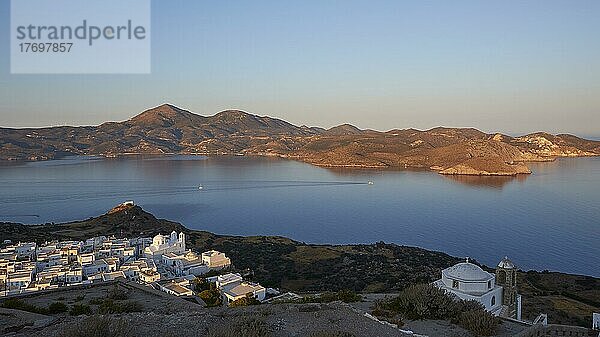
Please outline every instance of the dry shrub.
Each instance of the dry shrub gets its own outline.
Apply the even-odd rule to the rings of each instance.
[[[133,337],[132,330],[124,320],[120,319],[112,318],[105,316],[90,316],[79,323],[66,329],[58,335],[61,337]]]
[[[272,335],[266,323],[261,319],[254,317],[241,317],[235,319],[229,324],[209,328],[208,337],[267,337]]]
[[[480,336],[495,336],[498,324],[498,319],[488,312],[487,311],[481,312],[481,310],[471,310],[460,313],[458,319],[458,325],[459,325],[468,330],[474,334]]]

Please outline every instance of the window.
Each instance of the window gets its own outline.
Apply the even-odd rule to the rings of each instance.
[[[453,282],[452,287],[458,289],[459,287],[459,282],[455,280],[453,280]]]
[[[492,296],[491,300],[491,304],[493,307],[496,303],[496,299],[495,296]]]

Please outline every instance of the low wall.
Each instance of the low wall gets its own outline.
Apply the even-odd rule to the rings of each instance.
[[[583,327],[560,325],[548,324],[550,325],[535,325],[521,332],[517,337],[531,337],[560,336],[579,337],[596,336],[591,334],[591,330]]]

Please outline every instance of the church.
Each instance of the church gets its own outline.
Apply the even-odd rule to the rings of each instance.
[[[434,282],[434,285],[451,293],[461,299],[476,301],[482,304],[486,310],[497,316],[521,319],[521,296],[517,292],[517,267],[506,257],[499,262],[494,274],[485,271],[477,265],[470,263],[468,257],[466,262],[459,263],[442,271],[441,279]]]
[[[164,236],[160,234],[153,237],[152,244],[144,249],[144,254],[145,256],[154,260],[160,260],[163,254],[172,253],[177,254],[181,254],[185,253],[186,249],[185,242],[185,235],[183,232],[178,234],[174,231],[168,236]]]

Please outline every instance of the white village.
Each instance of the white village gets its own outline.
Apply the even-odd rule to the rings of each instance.
[[[233,265],[225,254],[215,250],[206,251],[200,254],[186,248],[185,234],[173,232],[168,236],[158,234],[152,238],[144,237],[130,239],[100,236],[81,241],[55,241],[38,244],[31,242],[13,244],[5,242],[6,246],[0,250],[0,284],[4,285],[0,295],[5,296],[78,285],[112,281],[118,279],[140,283],[176,296],[194,296],[194,280],[205,275],[214,275],[206,278],[207,282],[214,283],[222,296],[222,303],[226,304],[250,296],[261,302],[266,298],[267,289],[256,283],[245,281],[241,274],[228,272]],[[270,294],[277,293],[271,289]]]

